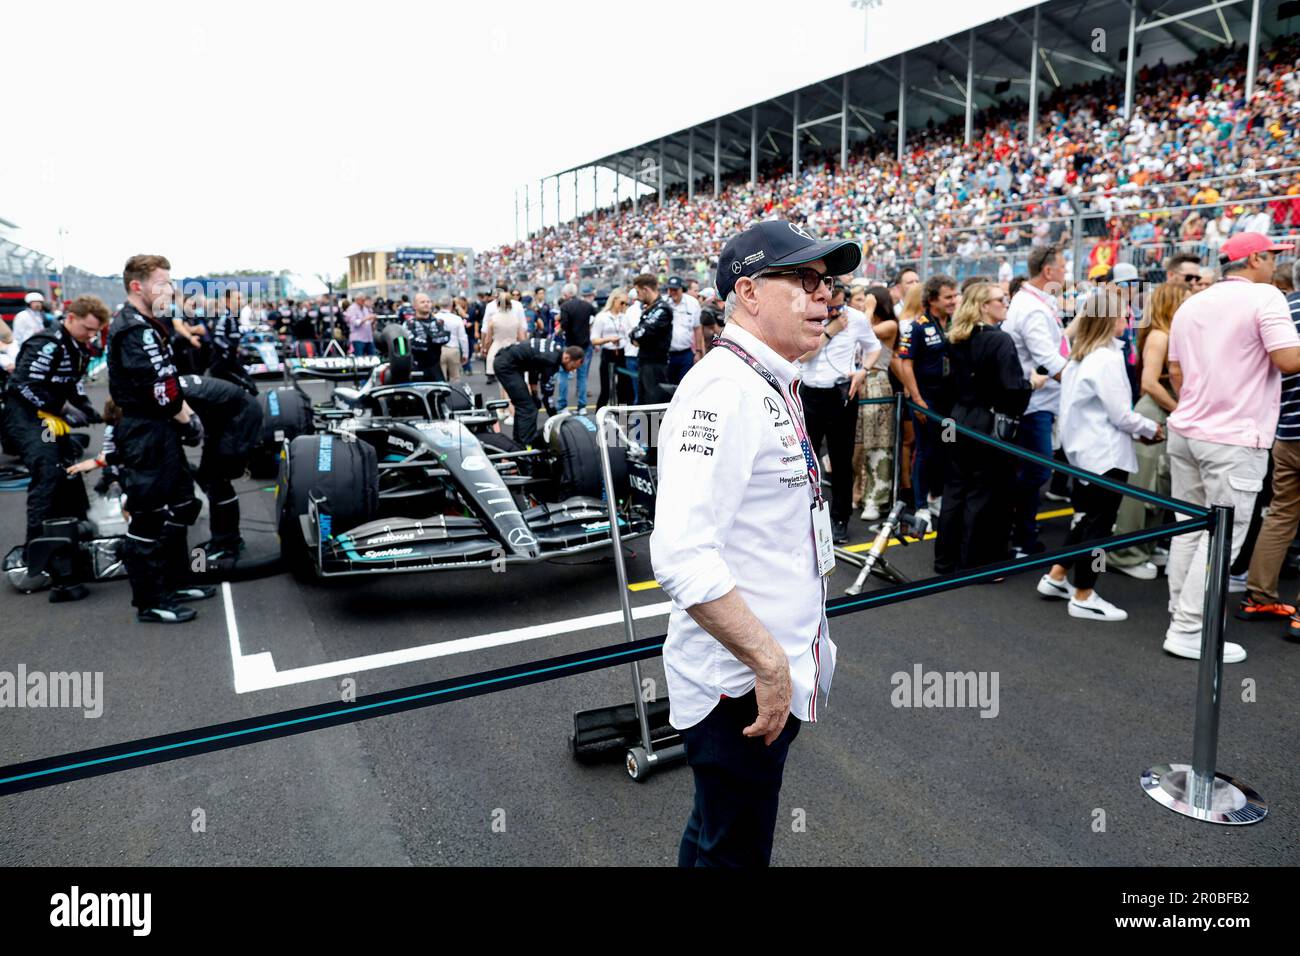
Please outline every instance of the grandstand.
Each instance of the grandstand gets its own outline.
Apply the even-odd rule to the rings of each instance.
[[[1006,261],[1017,267],[1034,241],[1062,242],[1076,279],[1099,261],[1129,261],[1148,267],[1177,246],[1208,255],[1231,229],[1268,227],[1278,234],[1300,231],[1300,71],[1297,67],[1300,4],[1291,0],[1050,0],[965,31],[670,133],[554,174],[536,185],[541,208],[571,182],[575,197],[599,167],[614,173],[616,202],[565,222],[545,222],[518,242],[477,255],[472,273],[519,285],[588,279],[607,286],[642,270],[708,276],[722,243],[752,219],[781,214],[820,233],[862,241],[864,275],[885,276],[905,264],[962,275],[994,272]],[[461,268],[451,284],[468,289],[471,273]],[[634,199],[633,188],[653,192]]]

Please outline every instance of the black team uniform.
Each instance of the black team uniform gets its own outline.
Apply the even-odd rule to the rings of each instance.
[[[669,401],[669,396],[663,387],[668,381],[668,359],[672,328],[673,309],[669,300],[661,295],[656,302],[644,309],[637,327],[628,336],[638,347],[638,367],[639,401],[644,404],[660,404]]]
[[[123,507],[130,515],[122,554],[139,620],[172,623],[193,619],[194,611],[177,602],[213,596],[214,588],[185,586],[190,560],[187,544],[187,527],[195,522],[201,509],[182,447],[182,431],[191,443],[202,437],[201,425],[182,426],[173,419],[184,403],[166,329],[156,319],[142,314],[128,301],[110,326],[107,354],[110,394],[123,416],[114,436],[126,500]]]
[[[426,381],[445,381],[440,364],[441,348],[451,340],[451,333],[444,321],[431,314],[421,319],[412,308],[409,315],[403,318],[409,334],[412,365],[413,370],[418,370],[419,376]]]
[[[209,559],[236,557],[243,546],[240,530],[240,504],[232,482],[244,474],[250,453],[262,441],[263,417],[258,401],[237,385],[213,377],[181,376],[180,385],[186,401],[204,424],[203,452],[195,476],[209,500],[210,540],[202,545]]]
[[[539,378],[544,401],[549,395],[553,376],[560,367],[560,361],[565,347],[551,339],[531,338],[499,350],[494,363],[496,377],[514,405],[514,439],[525,447],[532,446],[537,436],[537,419],[538,407],[525,379],[525,373],[531,373]]]
[[[64,405],[71,404],[92,423],[101,420],[85,395],[82,382],[90,355],[61,325],[34,334],[23,343],[6,387],[7,395],[4,407],[6,438],[28,469],[31,477],[27,498],[26,543],[41,535],[45,519],[84,517],[89,506],[81,475],[68,476],[66,466],[77,461],[83,448],[70,434],[50,440],[53,436],[37,412],[62,418]]]
[[[239,354],[241,336],[237,316],[228,310],[215,320],[212,330],[212,355],[208,370],[208,375],[231,382],[246,390],[254,396],[257,392],[256,385],[245,372],[240,361]]]

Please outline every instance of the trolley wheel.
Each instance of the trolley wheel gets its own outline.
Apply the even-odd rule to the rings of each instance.
[[[643,746],[634,746],[627,750],[625,760],[626,770],[631,778],[640,783],[645,781],[651,773],[652,766],[648,753]]]

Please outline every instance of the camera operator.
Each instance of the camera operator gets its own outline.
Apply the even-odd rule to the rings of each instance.
[[[107,352],[110,395],[124,415],[115,433],[129,518],[122,556],[132,588],[132,600],[139,622],[182,623],[194,619],[196,612],[180,603],[213,597],[215,587],[184,585],[189,565],[186,528],[196,521],[200,508],[181,444],[198,445],[204,436],[200,420],[183,398],[166,329],[157,316],[165,314],[173,296],[169,260],[159,255],[136,255],[128,260],[122,273],[128,299],[110,328]]]

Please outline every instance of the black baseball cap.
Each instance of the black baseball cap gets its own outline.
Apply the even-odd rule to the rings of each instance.
[[[861,261],[862,253],[858,242],[851,240],[818,240],[795,224],[784,220],[769,220],[755,224],[730,240],[720,255],[716,276],[717,294],[724,299],[733,290],[736,280],[742,276],[753,276],[768,268],[799,265],[824,258],[828,274],[841,275],[854,271]]]
[[[683,283],[680,277],[673,276],[668,279],[667,284],[667,289],[683,289]]]

